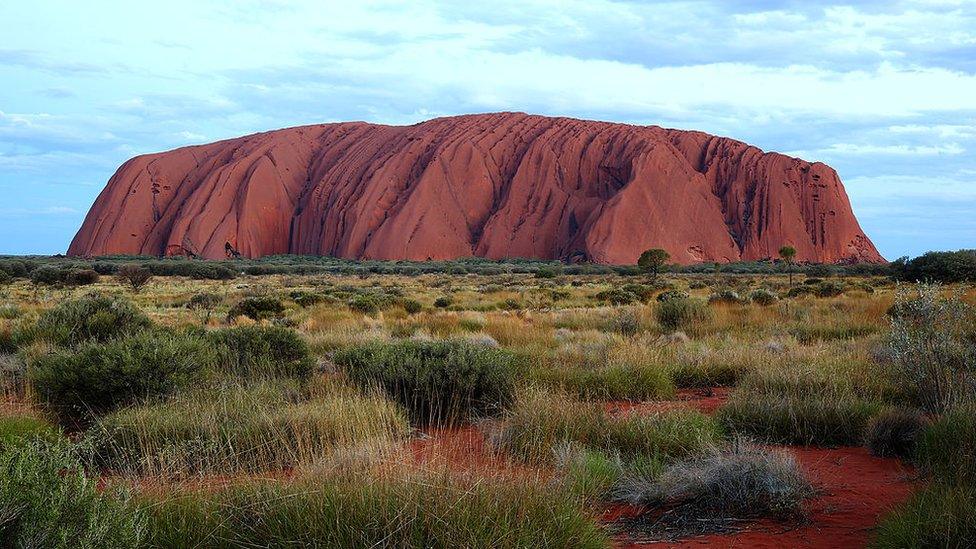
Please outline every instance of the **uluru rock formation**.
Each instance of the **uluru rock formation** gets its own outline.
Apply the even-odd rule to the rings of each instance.
[[[762,151],[739,141],[698,132],[511,113],[448,117],[402,127],[353,122],[296,127],[133,158],[121,166],[97,199],[67,252],[78,257],[118,254],[258,257],[273,254],[325,255],[354,259],[442,259],[476,256],[492,258],[531,257],[632,265],[645,248],[665,248],[677,263],[748,260],[775,257],[780,246],[793,245],[799,262],[884,261],[858,224],[838,174],[829,166]]]

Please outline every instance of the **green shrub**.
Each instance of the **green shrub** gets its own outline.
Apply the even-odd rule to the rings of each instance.
[[[892,262],[892,270],[895,277],[901,280],[912,282],[923,281],[942,282],[947,283],[976,281],[976,250],[961,250],[953,252],[929,252],[910,260],[904,257]]]
[[[596,294],[596,299],[615,305],[626,305],[641,301],[640,297],[629,291],[619,288],[613,288]]]
[[[272,296],[253,296],[246,297],[233,306],[228,314],[228,319],[231,320],[240,316],[245,316],[254,320],[263,320],[267,319],[278,318],[283,315],[285,308],[280,299]]]
[[[440,297],[436,298],[433,304],[435,308],[446,308],[450,306],[453,302],[452,298],[445,296]]]
[[[727,289],[711,294],[708,299],[709,303],[714,303],[738,305],[747,304],[749,303],[749,298],[741,295],[735,291]]]
[[[816,295],[821,298],[834,297],[843,294],[845,287],[842,283],[835,281],[825,281],[818,284],[816,288]]]
[[[775,304],[779,297],[772,291],[765,289],[758,289],[751,292],[750,297],[751,301],[761,306],[769,306]]]
[[[362,396],[352,389],[339,386],[323,391],[302,387],[295,381],[276,381],[244,385],[235,384],[185,391],[165,401],[126,408],[106,416],[88,432],[100,466],[127,474],[172,476],[255,473],[339,460],[338,453],[354,450],[381,450],[405,437],[409,428],[405,414],[394,404],[378,396]]]
[[[423,305],[418,301],[412,299],[402,300],[402,305],[404,309],[408,314],[413,315],[419,313],[423,310]]]
[[[217,344],[221,359],[221,370],[239,377],[252,379],[282,377],[308,378],[316,366],[308,345],[295,331],[288,328],[275,326],[240,326],[211,332],[208,337]]]
[[[702,323],[710,319],[710,312],[702,301],[695,299],[671,299],[657,304],[655,308],[655,315],[658,322],[664,329],[670,331],[685,330],[698,323]]]
[[[348,301],[348,306],[353,310],[365,314],[376,314],[382,307],[382,303],[377,297],[369,294],[358,294]]]
[[[509,549],[526,547],[555,548],[605,548],[609,543],[604,533],[584,511],[574,496],[548,483],[526,480],[514,481],[454,478],[444,473],[415,473],[399,479],[386,476],[359,475],[294,482],[256,482],[219,490],[181,491],[143,500],[145,510],[150,516],[148,536],[156,547],[487,547]]]
[[[52,266],[44,266],[34,269],[30,274],[30,281],[36,285],[54,285],[61,284],[64,280],[65,273],[62,269]]]
[[[117,337],[136,333],[149,327],[151,323],[146,315],[124,298],[92,294],[78,299],[67,301],[43,313],[30,333],[36,338],[60,345],[75,345],[88,341],[105,341]]]
[[[187,303],[187,308],[197,310],[211,310],[217,307],[221,301],[221,297],[215,293],[201,292],[193,295]]]
[[[658,302],[662,302],[679,299],[687,299],[691,296],[686,292],[678,290],[670,289],[672,290],[667,290],[657,295],[656,299]]]
[[[508,351],[461,340],[442,341],[403,341],[391,343],[372,343],[340,351],[334,357],[335,363],[344,368],[351,381],[361,387],[379,386],[394,400],[405,406],[412,420],[421,424],[436,423],[449,423],[498,412],[511,401],[515,381],[514,358]]]
[[[885,518],[879,525],[874,547],[886,549],[965,548],[976,547],[976,491],[971,487],[956,486],[952,487],[936,484],[923,489]]]
[[[951,409],[938,418],[924,429],[918,437],[916,445],[916,460],[920,468],[929,474],[935,481],[951,484],[966,484],[976,487],[976,405],[971,404]]]
[[[620,289],[636,296],[639,301],[646,301],[651,298],[656,290],[654,286],[639,284],[629,283],[623,285]]]
[[[36,442],[30,444],[4,447],[0,455],[0,546],[7,547],[67,549],[80,547],[87,548],[138,547],[145,541],[146,520],[143,513],[130,506],[128,496],[123,492],[98,489],[98,481],[85,473],[81,465],[66,445]]]
[[[170,394],[177,389],[188,385],[216,365],[216,354],[211,344],[202,338],[189,334],[147,331],[103,343],[86,343],[73,350],[59,350],[53,353],[39,356],[29,364],[28,378],[42,402],[52,407],[65,417],[80,418],[90,413],[101,413],[148,398]]]
[[[896,457],[906,459],[914,458],[916,442],[928,423],[926,417],[920,411],[898,408],[889,408],[881,412],[870,420],[866,428],[865,439],[865,445],[873,455],[881,457]]]
[[[95,271],[91,269],[75,269],[67,272],[64,279],[67,284],[75,286],[80,286],[93,284],[99,282],[100,275]]]
[[[906,394],[912,395],[918,404],[930,411],[937,412],[976,399],[976,347],[973,343],[976,330],[976,309],[962,300],[958,295],[942,298],[939,286],[918,285],[910,290],[902,290],[896,298],[894,315],[891,319],[891,330],[883,342],[879,356],[894,380]]]

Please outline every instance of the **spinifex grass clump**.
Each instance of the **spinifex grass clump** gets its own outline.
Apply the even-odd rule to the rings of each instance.
[[[976,399],[976,309],[957,296],[942,297],[940,286],[919,284],[909,289],[902,289],[892,310],[891,331],[882,346],[880,356],[897,382],[924,408],[937,412]]]
[[[315,364],[308,346],[296,332],[288,328],[272,326],[243,326],[211,332],[208,337],[217,344],[221,357],[221,371],[235,376],[251,379],[262,379],[278,377],[306,378],[312,373]]]
[[[337,352],[333,360],[345,370],[350,380],[361,388],[380,387],[391,398],[405,407],[412,421],[422,424],[440,424],[453,423],[497,413],[512,400],[515,377],[514,355],[504,350],[463,340],[405,341],[366,344]]]
[[[304,388],[295,382],[261,382],[250,386],[234,385],[191,391],[162,402],[128,408],[105,417],[90,432],[99,462],[111,470],[141,474],[172,476],[267,471],[308,464],[328,458],[335,451],[358,445],[395,441],[405,435],[408,429],[406,418],[396,405],[380,397],[364,397],[348,387],[314,385]]]
[[[228,320],[232,320],[237,317],[241,316],[245,316],[254,320],[262,320],[276,318],[283,315],[285,308],[283,303],[277,297],[269,296],[250,296],[243,299],[233,306],[228,313]]]
[[[493,441],[497,447],[522,460],[532,462],[551,462],[557,457],[558,449],[567,443],[576,443],[587,449],[607,451],[625,456],[646,456],[679,457],[698,451],[722,438],[717,424],[709,417],[694,411],[679,410],[649,415],[634,415],[618,418],[609,417],[599,404],[581,402],[569,396],[532,390],[522,395],[497,432],[493,434]]]
[[[86,474],[68,445],[37,442],[28,444],[4,447],[0,452],[0,546],[7,547],[68,549],[78,548],[140,547],[146,540],[146,522],[144,514],[130,505],[126,493],[98,490],[98,480]]]
[[[965,484],[976,488],[976,404],[969,404],[950,409],[921,432],[916,443],[916,457],[918,465],[936,481],[951,484]]]
[[[947,486],[940,483],[923,489],[881,522],[874,546],[880,549],[931,548],[967,548],[976,547],[976,490],[971,486]]]
[[[23,414],[11,415],[0,415],[0,450],[10,446],[26,444],[38,439],[51,442],[58,440],[63,436],[61,429],[40,416]]]
[[[811,485],[804,477],[792,456],[786,452],[765,450],[742,439],[736,439],[728,447],[711,447],[701,454],[669,465],[658,476],[649,478],[643,475],[625,474],[614,489],[614,499],[634,504],[672,505],[736,517],[769,516],[784,518],[799,514],[802,510],[802,500],[813,493]]]
[[[201,337],[191,334],[158,330],[140,332],[130,336],[101,343],[95,342],[84,343],[75,349],[58,351],[38,357],[31,362],[28,371],[29,380],[41,401],[65,417],[82,418],[90,414],[99,414],[148,398],[163,396],[189,385],[214,368],[217,362],[217,355],[211,343]]]
[[[929,422],[925,415],[917,410],[898,408],[889,408],[881,412],[870,420],[866,428],[865,437],[865,445],[873,455],[883,457],[897,457],[910,460],[914,457],[917,439],[926,428]]]
[[[29,333],[35,339],[39,339],[57,345],[70,346],[90,341],[103,342],[120,336],[133,334],[149,327],[151,323],[146,315],[124,298],[92,294],[78,299],[67,301],[43,313]]]
[[[740,433],[770,442],[825,445],[838,444],[858,444],[862,439],[866,423],[881,410],[882,404],[872,395],[856,391],[849,380],[837,373],[824,370],[798,368],[794,371],[755,370],[742,379],[726,405],[719,410],[717,417],[730,431]]]
[[[212,547],[488,547],[496,548],[551,547],[605,548],[608,544],[606,536],[584,512],[576,498],[551,484],[528,480],[492,479],[488,477],[456,478],[444,473],[406,473],[399,478],[383,475],[356,475],[291,482],[257,482],[219,490],[193,491],[185,490],[144,497],[143,506],[149,516],[148,537],[155,548]]]

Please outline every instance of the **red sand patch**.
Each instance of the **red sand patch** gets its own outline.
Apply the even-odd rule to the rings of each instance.
[[[409,441],[407,448],[411,457],[416,464],[429,467],[443,466],[453,471],[489,473],[513,473],[552,476],[546,470],[514,462],[503,454],[495,451],[488,442],[483,431],[476,426],[469,425],[460,427],[442,428],[430,428],[421,432],[420,436]]]
[[[624,537],[617,538],[617,547],[625,548],[650,546],[665,547],[720,547],[765,548],[800,547],[811,548],[864,547],[870,541],[875,527],[884,514],[907,499],[917,486],[913,469],[898,460],[872,457],[865,448],[838,448],[784,447],[793,454],[819,493],[807,503],[808,520],[798,525],[787,525],[768,520],[758,521],[733,533],[708,535],[676,542],[637,543]],[[633,516],[634,510],[627,508],[608,513],[607,517]]]
[[[683,408],[697,410],[707,414],[712,414],[727,401],[731,389],[726,387],[714,387],[716,388],[693,389],[683,389],[678,391],[675,400],[633,402],[627,401],[611,401],[606,404],[606,411],[613,416],[624,416],[636,413],[641,414],[654,413]]]

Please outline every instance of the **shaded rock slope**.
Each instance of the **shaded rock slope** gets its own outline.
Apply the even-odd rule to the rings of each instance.
[[[800,262],[883,261],[859,226],[839,177],[831,167],[763,151],[741,142],[699,132],[507,113],[445,117],[402,128],[356,122],[290,128],[133,158],[122,165],[96,200],[67,253],[86,257],[113,254],[184,255],[211,258],[281,254],[325,255],[354,259],[441,259],[476,256],[492,258],[532,257],[631,265],[645,248],[664,247],[677,263],[748,260],[774,257],[783,244],[795,246]]]

